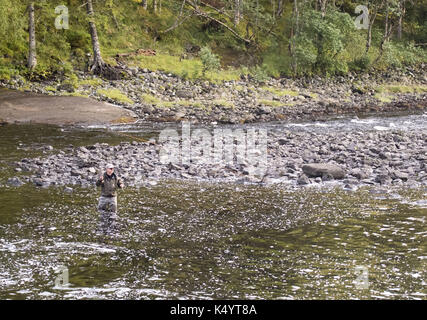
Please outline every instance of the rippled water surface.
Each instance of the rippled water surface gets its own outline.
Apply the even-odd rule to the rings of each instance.
[[[107,234],[97,232],[99,217],[96,207],[98,192],[95,188],[83,189],[75,188],[72,193],[65,193],[62,187],[38,188],[28,185],[17,188],[5,186],[6,177],[18,175],[12,171],[11,161],[42,154],[45,144],[60,150],[72,145],[85,145],[97,142],[117,143],[132,139],[129,134],[148,139],[155,134],[155,129],[147,125],[143,131],[135,127],[85,130],[32,125],[0,127],[0,136],[4,142],[0,147],[0,299],[108,299],[112,298],[133,299],[196,298],[290,299],[375,298],[426,299],[426,244],[427,190],[379,190],[361,189],[355,191],[307,189],[291,190],[279,185],[266,186],[165,181],[151,187],[127,188],[119,194],[119,229]],[[61,265],[69,270],[69,285],[60,287],[54,285]],[[412,120],[407,118],[382,121],[379,126],[384,127]],[[356,267],[362,267],[367,273],[362,288]],[[353,120],[353,126],[362,125],[356,122],[370,120]],[[322,124],[340,126],[340,122]]]

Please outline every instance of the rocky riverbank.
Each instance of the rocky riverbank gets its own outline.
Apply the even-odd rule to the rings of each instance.
[[[267,170],[260,175],[251,174],[252,163],[248,161],[235,161],[231,164],[217,164],[213,163],[197,164],[193,162],[183,165],[179,163],[161,163],[159,154],[166,144],[154,139],[148,142],[124,142],[119,145],[97,144],[80,147],[71,147],[58,151],[47,145],[44,157],[19,160],[13,164],[20,176],[9,179],[8,185],[18,186],[24,183],[32,183],[38,186],[69,185],[93,186],[96,179],[107,163],[111,162],[117,166],[118,173],[128,186],[140,186],[154,184],[163,179],[196,180],[213,182],[256,183],[266,184],[279,183],[289,186],[340,186],[350,190],[362,185],[379,186],[397,186],[420,187],[427,185],[427,131],[413,130],[362,131],[357,130],[342,132],[338,130],[313,131],[277,130],[268,132],[267,141]],[[192,146],[196,148],[199,142],[192,140]]]
[[[322,78],[317,76],[294,79],[287,78],[271,79],[264,84],[247,77],[237,81],[226,81],[218,84],[200,80],[192,81],[183,79],[168,73],[124,66],[122,71],[128,74],[128,80],[107,81],[82,73],[78,73],[79,79],[71,83],[61,79],[29,83],[20,77],[7,81],[0,81],[0,86],[25,91],[54,95],[74,95],[87,97],[120,105],[134,112],[141,120],[159,122],[173,122],[188,120],[194,123],[248,123],[281,120],[315,120],[345,115],[356,115],[409,112],[414,113],[425,111],[427,104],[427,65],[423,64],[417,68],[406,68],[398,70],[360,74],[351,73],[345,76]]]

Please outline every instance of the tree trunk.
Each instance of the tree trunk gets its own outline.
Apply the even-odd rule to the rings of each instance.
[[[272,9],[272,17],[275,18],[276,16],[275,4],[275,0],[270,0],[270,4]]]
[[[113,20],[117,30],[120,30],[120,27],[116,17],[114,13],[113,9],[111,9],[111,13],[112,17]]]
[[[148,0],[142,0],[141,4],[144,9],[147,10],[148,8]]]
[[[295,49],[296,45],[295,42],[295,38],[298,34],[299,24],[299,18],[298,1],[294,0],[293,11],[292,15],[295,22],[293,23],[292,24],[290,38],[289,47],[289,52],[291,57],[292,57],[291,61],[291,65],[292,69],[294,75],[298,74],[297,73],[298,64],[295,55]]]
[[[402,37],[402,22],[403,18],[402,14],[399,18],[398,23],[397,33],[397,37],[400,41]]]
[[[234,0],[234,7],[235,5],[234,12],[234,24],[235,26],[239,24],[241,16],[241,11],[240,13],[241,5],[241,0]]]
[[[295,26],[295,35],[297,35],[299,31],[299,13],[298,4],[298,0],[294,0],[294,12],[296,21]]]
[[[322,17],[325,17],[326,13],[327,4],[327,0],[318,0],[319,4],[319,7],[322,14]]]
[[[398,21],[397,32],[397,36],[400,41],[402,37],[402,32],[403,18],[405,14],[406,9],[405,6],[405,0],[400,0],[399,5],[400,13]]]
[[[378,9],[375,5],[374,9],[375,8],[372,15],[370,15],[368,23],[368,29],[367,36],[366,49],[365,53],[368,53],[371,46],[372,40],[372,28],[376,18],[378,10]]]
[[[256,27],[255,29],[257,33],[258,30],[258,23],[259,7],[259,0],[256,0],[256,10],[255,23],[255,27]]]
[[[28,62],[27,67],[31,70],[32,70],[36,67],[37,63],[36,48],[35,27],[34,6],[34,2],[31,2],[28,7],[29,15],[29,51]]]
[[[94,21],[94,13],[93,9],[92,0],[87,0],[87,13],[89,17],[89,25],[92,42],[93,51],[93,55],[94,55],[92,64],[90,67],[90,71],[91,71],[97,74],[101,74],[103,69],[105,65],[105,63],[102,58],[101,53],[99,41],[97,32],[96,25]]]
[[[390,21],[390,15],[389,4],[388,0],[386,0],[386,8],[385,27],[383,37],[381,41],[379,50],[380,50],[379,54],[375,61],[375,64],[381,58],[384,52],[384,44],[389,41],[390,37],[392,33],[393,25],[392,21]]]
[[[153,12],[156,13],[157,13],[157,0],[153,0]]]
[[[390,30],[392,26],[390,22],[389,23],[390,14],[389,8],[389,4],[388,0],[386,0],[386,8],[385,25],[384,32],[382,40],[380,44],[380,56],[382,56],[384,48],[384,44],[388,41],[389,29],[389,25],[390,23]]]
[[[277,17],[281,17],[283,12],[283,0],[278,0],[278,6],[276,14]]]
[[[368,53],[371,46],[372,38],[372,24],[370,23],[368,27],[367,37],[366,48],[366,53]]]
[[[386,3],[386,11],[385,22],[384,35],[387,34],[388,30],[389,20],[389,4],[387,0]]]

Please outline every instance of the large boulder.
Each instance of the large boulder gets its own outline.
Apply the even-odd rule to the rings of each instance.
[[[334,164],[324,163],[313,163],[309,164],[303,165],[302,169],[305,174],[310,177],[320,177],[328,175],[332,176],[335,179],[342,179],[345,177],[346,173],[343,168],[339,166]]]
[[[181,98],[187,98],[187,99],[195,97],[194,96],[194,95],[192,91],[183,89],[180,89],[176,91],[176,96],[177,96]]]

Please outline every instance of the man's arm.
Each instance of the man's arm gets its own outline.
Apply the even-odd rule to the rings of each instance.
[[[119,177],[117,180],[117,187],[121,189],[122,187],[123,189],[124,185],[121,179]]]
[[[96,186],[101,186],[102,185],[104,181],[102,180],[104,179],[103,175],[101,175],[96,182]]]

